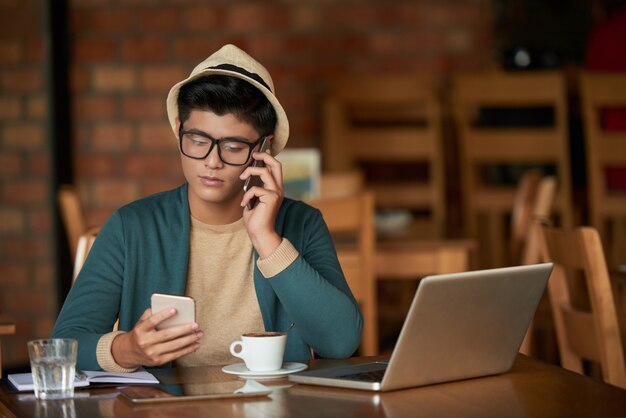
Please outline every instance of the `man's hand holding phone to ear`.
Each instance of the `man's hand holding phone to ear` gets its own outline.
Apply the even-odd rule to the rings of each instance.
[[[262,259],[268,256],[279,246],[282,239],[275,230],[275,219],[284,197],[282,167],[281,163],[277,160],[267,151],[271,145],[272,136],[268,136],[263,141],[258,150],[252,153],[252,162],[242,173],[240,177],[244,182],[244,194],[241,204],[244,208],[243,218],[247,231],[256,250]]]

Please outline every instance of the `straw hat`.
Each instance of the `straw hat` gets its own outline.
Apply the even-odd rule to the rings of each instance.
[[[191,81],[203,76],[217,74],[240,78],[252,84],[264,94],[275,109],[277,119],[273,139],[271,145],[271,154],[276,155],[282,151],[288,141],[289,131],[289,123],[285,111],[275,96],[273,82],[269,72],[259,63],[239,48],[231,44],[227,44],[195,67],[188,78],[174,85],[169,92],[167,99],[167,111],[170,124],[174,133],[178,135],[176,128],[176,119],[178,115],[177,101],[180,87]]]

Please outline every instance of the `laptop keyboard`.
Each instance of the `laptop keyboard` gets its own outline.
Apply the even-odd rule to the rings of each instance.
[[[376,370],[367,372],[361,372],[353,374],[338,376],[338,378],[342,379],[359,381],[372,382],[381,382],[383,378],[385,372],[384,368],[380,370]]]

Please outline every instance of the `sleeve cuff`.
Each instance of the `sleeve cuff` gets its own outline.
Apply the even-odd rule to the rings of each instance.
[[[269,278],[274,276],[280,273],[284,270],[299,256],[299,253],[287,238],[283,238],[280,245],[274,250],[274,252],[264,259],[259,258],[257,261],[257,266],[264,277]]]
[[[125,332],[122,331],[115,331],[103,335],[99,340],[96,349],[96,354],[98,363],[103,370],[109,372],[122,372],[120,373],[134,372],[138,368],[125,368],[117,364],[114,359],[111,351],[111,347],[114,339],[119,335]]]

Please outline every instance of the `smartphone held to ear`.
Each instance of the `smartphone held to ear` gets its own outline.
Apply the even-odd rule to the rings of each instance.
[[[177,313],[172,317],[165,320],[157,325],[157,330],[160,330],[176,326],[195,322],[195,302],[193,298],[189,297],[155,293],[151,297],[151,309],[153,314],[165,309],[171,308],[175,308]]]
[[[260,176],[249,176],[246,180],[243,187],[244,193],[251,189],[252,187],[257,186],[262,187],[263,183]],[[271,141],[265,136],[262,141],[258,152],[265,152],[270,146]],[[248,202],[247,207],[249,209],[253,209],[258,202],[258,197],[255,196]],[[261,160],[254,160],[251,164],[252,167],[264,167],[265,163]]]

